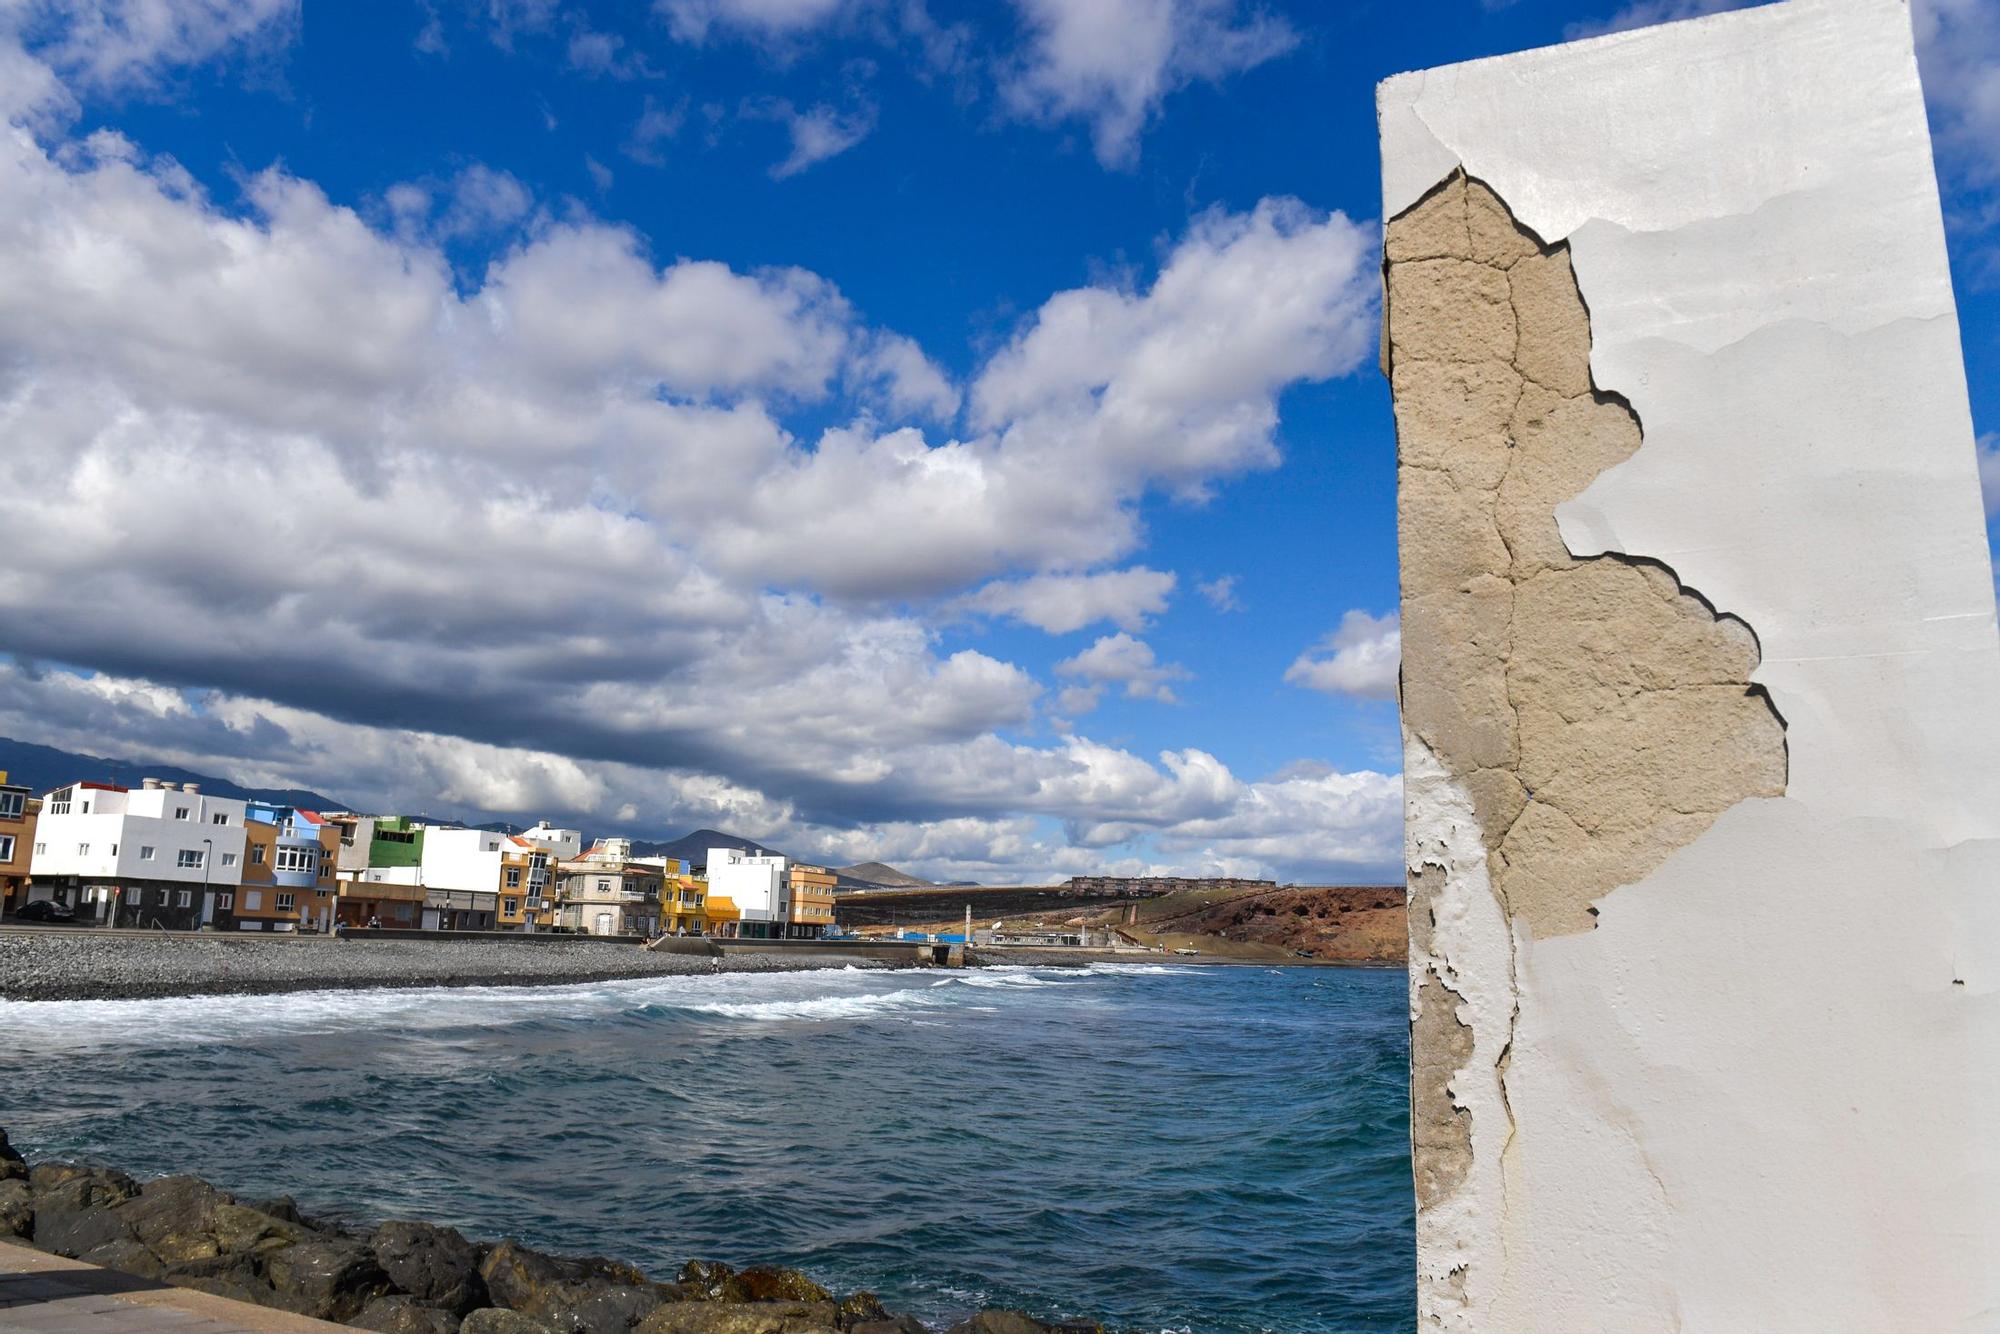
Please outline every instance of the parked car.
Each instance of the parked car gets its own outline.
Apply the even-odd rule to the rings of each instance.
[[[51,901],[41,900],[27,903],[15,913],[15,919],[22,921],[53,923],[65,923],[74,921],[76,916],[75,911]]]

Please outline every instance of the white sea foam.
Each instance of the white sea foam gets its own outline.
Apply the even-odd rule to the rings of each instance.
[[[557,986],[328,990],[252,996],[203,996],[165,999],[63,1002],[0,1002],[0,1026],[18,1049],[47,1052],[107,1046],[155,1047],[164,1041],[192,1045],[372,1029],[443,1037],[456,1030],[604,1020],[651,1011],[675,1011],[702,1018],[753,1023],[862,1021],[914,1011],[965,1008],[974,993],[993,998],[1083,982],[1089,970],[984,969],[947,975],[848,968],[826,970],[663,977]]]

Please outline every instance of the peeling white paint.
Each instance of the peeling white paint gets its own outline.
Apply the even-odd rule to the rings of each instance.
[[[1433,1327],[1471,1329],[1923,1330],[2000,1327],[2000,739],[2000,646],[1954,302],[1907,9],[1901,0],[1793,0],[1765,8],[1396,78],[1381,86],[1385,217],[1403,210],[1457,165],[1488,184],[1546,241],[1566,240],[1592,320],[1594,380],[1629,399],[1645,430],[1642,448],[1559,512],[1566,543],[1579,557],[1613,551],[1658,559],[1761,636],[1763,682],[1788,725],[1788,795],[1740,804],[1646,879],[1604,898],[1596,930],[1535,943],[1516,936],[1493,903],[1469,803],[1419,743],[1406,742],[1410,854],[1449,871],[1434,955],[1475,1033],[1475,1057],[1455,1091],[1473,1112],[1474,1169],[1460,1190],[1419,1219],[1420,1300]],[[1506,1085],[1478,1077],[1512,1029]],[[1463,1264],[1463,1307],[1436,1280]]]
[[[1430,953],[1410,959],[1410,997],[1413,1019],[1425,978],[1433,974],[1458,998],[1457,1019],[1473,1032],[1472,1056],[1451,1083],[1455,1103],[1471,1113],[1473,1168],[1458,1190],[1419,1213],[1419,1290],[1428,1328],[1476,1332],[1489,1274],[1475,1261],[1500,1245],[1505,1193],[1500,1174],[1511,1122],[1497,1069],[1513,1038],[1515,995],[1510,928],[1492,888],[1482,833],[1470,797],[1419,737],[1404,729],[1406,864],[1440,873],[1443,878],[1429,905],[1434,918]]]

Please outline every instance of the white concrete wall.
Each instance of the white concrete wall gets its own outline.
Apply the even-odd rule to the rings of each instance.
[[[2000,693],[2000,641],[1955,309],[1907,7],[1898,0],[1797,0],[1769,7],[1388,80],[1380,94],[1386,216],[1396,216],[1457,167],[1486,183],[1546,242],[1567,241],[1592,322],[1594,383],[1629,400],[1644,430],[1643,446],[1557,513],[1572,553],[1655,558],[1761,638],[1760,681],[1788,726],[1787,794],[1742,802],[1648,876],[1599,899],[1595,929],[1537,941],[1494,900],[1471,802],[1420,744],[1410,747],[1405,793],[1411,861],[1443,877],[1431,963],[1450,976],[1475,1043],[1451,1090],[1471,1115],[1473,1166],[1457,1191],[1419,1216],[1420,1293],[1425,1327],[1473,1330],[1935,1330],[2000,1328]]]
[[[122,880],[158,880],[199,885],[204,881],[204,866],[182,867],[178,864],[182,850],[203,854],[208,884],[222,888],[240,883],[245,845],[244,802],[232,799],[162,790],[121,792],[77,787],[72,794],[68,814],[45,813],[38,818],[34,843],[45,850],[32,855],[30,877],[78,876]],[[188,818],[177,818],[184,808]]]
[[[424,832],[421,883],[428,888],[495,893],[500,885],[502,849],[507,843],[506,836],[491,831],[427,827]]]
[[[736,849],[712,848],[708,851],[707,872],[710,895],[729,898],[737,906],[742,922],[785,922],[790,910],[790,891],[787,860],[781,856],[755,856]]]
[[[573,859],[578,856],[582,848],[582,831],[571,829],[559,829],[542,825],[523,831],[520,837],[538,845],[549,852],[555,860]]]

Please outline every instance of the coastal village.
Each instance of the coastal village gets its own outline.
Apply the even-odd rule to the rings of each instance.
[[[212,794],[197,784],[146,778],[138,788],[81,780],[39,795],[0,774],[0,916],[18,920],[179,931],[330,932],[338,927],[441,932],[556,932],[602,936],[705,936],[764,940],[820,938],[834,927],[834,873],[775,854],[717,847],[700,866],[671,857],[635,855],[630,840],[604,837],[585,846],[581,832],[542,822],[517,834],[429,822],[403,816],[318,811]]]
[[[645,939],[692,937],[737,941],[808,942],[842,936],[964,942],[967,927],[981,946],[1143,950],[1251,960],[1394,961],[1403,950],[1403,894],[1397,886],[1304,886],[1235,878],[1080,876],[1041,886],[937,886],[877,865],[872,872],[900,882],[888,888],[760,848],[708,845],[702,859],[641,854],[627,837],[597,838],[544,821],[515,832],[400,815],[325,810],[215,793],[203,782],[145,778],[135,786],[80,780],[39,792],[0,773],[0,922],[170,932],[321,934],[358,931],[441,939],[493,933]]]

